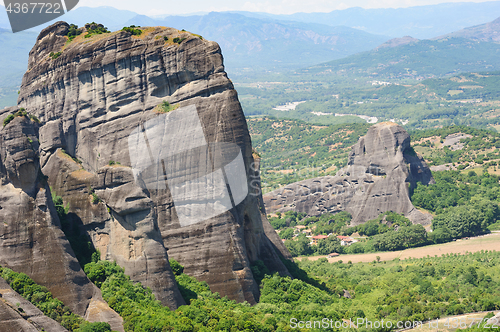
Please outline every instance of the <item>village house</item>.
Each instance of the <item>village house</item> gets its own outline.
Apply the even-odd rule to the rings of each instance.
[[[314,236],[310,239],[312,239],[311,244],[312,245],[317,245],[319,240],[328,238],[328,236],[324,235],[316,235],[318,236]]]
[[[341,241],[341,245],[344,246],[348,246],[352,244],[353,243],[358,242],[358,241],[348,236],[337,236],[337,238]]]

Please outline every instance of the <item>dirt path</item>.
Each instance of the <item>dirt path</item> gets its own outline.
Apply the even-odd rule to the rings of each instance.
[[[345,264],[349,261],[353,263],[364,262],[373,262],[379,255],[381,261],[389,261],[398,258],[403,259],[410,258],[421,258],[429,256],[439,256],[450,253],[457,253],[464,254],[467,252],[475,252],[483,250],[493,250],[500,251],[500,231],[495,231],[490,234],[468,239],[470,240],[459,240],[448,243],[428,246],[417,248],[408,249],[401,251],[360,254],[347,254],[328,259],[329,262],[336,262],[341,259]],[[304,257],[312,260],[316,260],[320,258],[324,258],[327,256],[314,256],[312,257]],[[298,258],[300,261],[303,257]]]

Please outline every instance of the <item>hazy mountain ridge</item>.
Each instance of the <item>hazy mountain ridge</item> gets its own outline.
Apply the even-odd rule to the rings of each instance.
[[[493,21],[488,23],[475,26],[463,29],[437,38],[438,39],[453,37],[460,37],[475,40],[489,42],[500,42],[500,17]]]
[[[358,7],[349,8],[344,10],[337,10],[327,13],[297,13],[289,15],[276,15],[264,13],[237,12],[245,15],[255,17],[264,17],[285,20],[320,23],[328,25],[343,25],[368,31],[375,34],[388,35],[394,37],[401,37],[408,35],[421,39],[431,38],[471,26],[477,25],[494,19],[500,15],[500,0],[480,3],[446,3],[435,5],[418,6],[403,8],[365,9]]]
[[[0,29],[0,59],[0,108],[10,105],[15,105],[17,98],[17,91],[21,83],[22,76],[27,67],[28,55],[30,49],[36,39],[37,34],[32,32],[22,32],[14,34],[8,30]]]
[[[412,42],[401,46],[378,48],[374,50],[357,54],[338,60],[311,67],[300,72],[303,73],[317,73],[328,74],[337,73],[343,75],[354,74],[372,78],[395,79],[422,79],[452,75],[465,72],[500,70],[500,44],[471,40],[463,38],[448,38],[439,40],[424,40]]]
[[[98,8],[84,7],[80,7],[73,10],[60,17],[45,24],[29,29],[32,31],[38,33],[44,28],[60,20],[67,21],[81,26],[86,23],[94,21],[102,23],[112,30],[118,29],[123,27],[125,22],[138,14],[131,11],[117,9],[112,7],[103,6]],[[0,5],[0,28],[5,28],[11,31],[8,17],[4,7]]]
[[[166,20],[155,20],[149,17],[109,7],[91,8],[82,7],[70,12],[61,18],[70,23],[81,25],[93,21],[102,23],[112,30],[117,30],[129,25],[152,26],[162,25],[190,31],[201,34],[204,38],[218,42],[222,49],[228,71],[234,76],[236,72],[241,72],[248,68],[252,70],[289,70],[344,57],[351,54],[368,50],[385,41],[388,37],[376,36],[369,33],[346,27],[333,27],[324,25],[249,18],[238,14],[222,13],[210,13],[204,16],[172,16]],[[15,104],[22,75],[27,65],[27,55],[36,39],[36,28],[13,35],[8,30],[0,31],[0,42],[3,47],[0,51],[0,107]],[[6,14],[4,19],[0,15],[0,28],[9,23]]]
[[[412,43],[418,42],[420,40],[409,36],[405,36],[401,38],[394,38],[382,44],[375,49],[376,50],[383,48],[389,47],[390,48],[405,45]]]
[[[200,34],[205,38],[218,42],[222,49],[228,68],[234,70],[240,70],[247,67],[257,68],[265,70],[279,70],[302,66],[327,59],[341,58],[348,55],[372,48],[387,39],[387,37],[374,35],[347,27],[340,26],[332,27],[327,25],[253,18],[238,14],[213,12],[203,16],[174,16],[168,17],[163,20],[154,20],[146,16],[140,15],[130,20],[125,24],[154,25],[162,25],[190,31]]]
[[[416,6],[404,8],[388,8],[366,9],[355,7],[342,10],[335,10],[328,13],[296,13],[288,15],[280,15],[258,12],[233,11],[219,12],[225,14],[238,14],[251,18],[321,24],[332,26],[345,26],[362,30],[375,34],[397,37],[408,35],[421,39],[432,38],[469,27],[479,25],[493,20],[500,15],[500,0],[478,3],[469,2],[457,3],[446,3],[434,5]],[[65,20],[81,25],[85,23],[86,14],[91,11],[95,22],[98,20],[112,30],[119,28],[138,14],[125,10],[119,10],[112,7],[100,7],[96,8],[80,7],[63,16]],[[204,12],[185,15],[174,15],[151,18],[155,20],[170,20],[181,17],[203,16],[209,14]],[[5,9],[0,11],[0,28],[9,28],[9,24]],[[43,27],[37,27],[38,33]],[[5,8],[0,5],[0,9]]]
[[[390,51],[380,49],[389,38],[372,34],[345,26],[331,26],[323,24],[324,20],[317,18],[314,23],[297,22],[302,16],[309,17],[347,14],[342,20],[328,20],[329,24],[345,24],[353,26],[356,22],[346,22],[349,16],[358,13],[368,24],[373,18],[367,18],[368,13],[386,16],[381,24],[394,24],[401,32],[406,31],[398,22],[402,17],[388,18],[399,13],[408,13],[414,10],[420,14],[424,9],[436,14],[439,8],[452,8],[451,13],[461,12],[468,8],[468,13],[474,13],[482,8],[486,14],[474,16],[474,21],[493,14],[500,1],[476,4],[447,4],[399,9],[379,9],[367,10],[355,8],[330,13],[296,14],[287,16],[256,13],[213,12],[205,15],[177,16],[168,16],[163,19],[155,19],[128,11],[107,7],[92,8],[84,7],[78,8],[65,15],[63,19],[79,25],[93,21],[102,23],[112,30],[131,25],[149,26],[162,25],[195,32],[210,40],[218,42],[222,49],[227,69],[233,78],[243,77],[249,73],[269,71],[282,72],[334,60],[333,65],[360,67],[355,72],[369,75],[382,65],[382,76],[401,75],[408,67],[410,71],[406,78],[422,78],[452,74],[463,71],[494,70],[498,68],[496,59],[497,47],[485,44],[475,44],[469,41],[462,43],[463,49],[458,45],[447,45],[448,50],[443,50],[443,44],[429,45],[427,41],[423,43],[417,43],[418,47],[408,51],[408,45],[414,45],[414,40],[392,40],[388,42],[391,46],[398,46]],[[36,33],[22,32],[24,38],[18,41],[20,33],[13,39],[9,39],[12,35],[7,31],[0,31],[3,47],[0,56],[2,76],[0,80],[0,107],[14,104],[22,73],[26,69],[27,54],[36,37]],[[5,11],[0,11],[0,28],[8,25],[8,19]],[[404,53],[410,51],[421,56],[408,62]],[[414,20],[408,20],[404,23],[416,27],[425,25],[424,23],[414,24],[419,20],[418,14]],[[439,60],[429,64],[427,58],[430,54],[442,56]],[[330,63],[314,66],[309,72],[322,68],[329,70]],[[465,14],[457,15],[457,22],[466,22],[460,20]],[[419,37],[419,33],[414,34],[410,33],[411,37]],[[379,46],[376,54],[371,50]],[[459,65],[450,64],[450,59]],[[475,6],[480,9],[469,9]],[[391,68],[395,66],[395,74]],[[410,59],[416,57],[410,54]]]
[[[464,72],[500,70],[500,63],[497,58],[500,53],[500,45],[495,41],[500,41],[500,17],[491,22],[461,30],[454,33],[431,39],[419,40],[409,36],[389,40],[371,51],[359,53],[345,58],[310,67],[302,72],[311,72],[327,74],[336,73],[343,74],[351,74],[388,79],[421,79],[453,75]]]

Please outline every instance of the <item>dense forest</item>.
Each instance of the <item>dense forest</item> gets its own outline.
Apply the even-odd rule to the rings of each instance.
[[[383,213],[377,218],[360,225],[351,227],[349,223],[351,217],[346,211],[335,215],[324,214],[319,217],[305,217],[301,219],[301,215],[291,211],[269,218],[274,228],[278,230],[281,238],[285,241],[285,245],[294,257],[304,256],[327,255],[331,253],[344,254],[352,254],[387,251],[394,251],[434,244],[449,242],[455,239],[487,233],[500,228],[498,203],[486,199],[474,198],[469,204],[465,204],[444,210],[433,219],[432,232],[428,233],[422,225],[412,225],[410,220],[401,215],[391,212]],[[294,227],[298,225],[307,226],[312,235],[325,235],[329,238],[319,239],[316,244],[312,244],[307,234]],[[357,233],[356,242],[346,246],[341,246],[341,240],[336,236],[348,236]]]
[[[115,263],[102,261],[88,263],[85,268],[87,275],[102,290],[104,299],[124,318],[126,331],[144,332],[185,331],[244,331],[255,332],[294,331],[294,322],[302,321],[309,322],[328,320],[328,327],[308,329],[314,331],[339,331],[345,329],[335,327],[335,322],[346,320],[357,322],[362,319],[372,322],[384,320],[396,329],[398,322],[416,322],[465,313],[500,309],[500,252],[481,251],[473,254],[459,255],[450,254],[439,257],[353,264],[349,262],[328,263],[325,258],[312,262],[305,259],[291,269],[295,278],[267,274],[262,268],[262,262],[256,262],[253,269],[260,276],[260,302],[254,306],[235,302],[211,292],[206,284],[184,274],[182,266],[174,261],[170,261],[181,293],[189,304],[172,311],[160,305],[149,290],[137,283],[133,283]],[[15,273],[8,269],[1,269],[1,275],[22,295],[72,331],[109,331],[109,325],[100,323],[82,323],[80,318],[70,313],[63,305],[25,275]],[[368,330],[363,322],[359,329]],[[393,329],[378,329],[373,330],[384,331]]]

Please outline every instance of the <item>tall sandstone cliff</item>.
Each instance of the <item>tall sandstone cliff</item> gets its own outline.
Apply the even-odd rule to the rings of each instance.
[[[291,184],[264,195],[264,200],[267,212],[295,210],[313,216],[325,213],[336,213],[342,211],[348,211],[353,217],[351,224],[356,225],[375,218],[381,213],[391,211],[403,214],[415,223],[430,224],[431,217],[418,211],[410,201],[409,190],[419,182],[426,184],[434,183],[430,169],[422,158],[417,156],[410,146],[410,136],[402,127],[394,123],[386,122],[374,125],[368,130],[367,134],[359,139],[358,143],[353,146],[348,158],[348,165],[339,171],[336,176],[328,176],[305,180]]]
[[[82,270],[69,243],[61,229],[61,225],[53,203],[48,183],[41,172],[38,140],[40,125],[26,117],[16,117],[0,131],[0,265],[27,274],[37,283],[47,286],[55,297],[59,298],[74,312],[91,321],[107,321],[116,331],[123,331],[122,320],[103,300],[100,291],[86,276]],[[10,314],[0,319],[4,323],[8,320],[14,330],[31,331],[31,329],[25,329],[25,324]],[[0,110],[0,123],[10,114],[18,108]],[[43,321],[45,319],[35,310],[33,314]],[[52,330],[45,327],[46,331],[57,330],[56,326],[52,326]],[[98,312],[92,309],[99,306]]]
[[[43,278],[48,272],[32,268],[37,261],[59,260],[60,266],[45,267],[67,277],[50,276],[60,282],[65,280],[88,301],[81,305],[88,306],[94,285],[89,285],[60,229],[50,196],[50,190],[63,198],[64,204],[69,204],[68,222],[87,234],[104,259],[116,261],[132,279],[150,287],[158,299],[173,309],[184,303],[167,260],[172,257],[185,266],[184,272],[208,283],[212,290],[232,299],[254,303],[258,300],[259,292],[250,267],[253,261],[262,260],[271,271],[289,274],[280,257],[291,258],[265,217],[262,198],[259,191],[260,180],[252,153],[251,143],[245,119],[234,88],[224,71],[222,55],[218,45],[187,32],[162,27],[148,28],[138,37],[123,31],[86,38],[78,37],[72,42],[67,41],[68,24],[60,21],[42,31],[29,55],[28,69],[23,79],[18,104],[40,120],[39,126],[26,118],[16,118],[1,131],[5,141],[12,135],[8,131],[24,131],[16,136],[29,136],[34,143],[32,148],[19,137],[19,144],[30,147],[26,153],[36,155],[24,169],[25,175],[16,180],[9,174],[22,167],[11,164],[2,165],[3,182],[0,194],[11,199],[17,193],[19,209],[31,217],[20,217],[2,201],[0,211],[9,225],[19,225],[20,219],[27,230],[39,224],[41,212],[55,243],[60,243],[61,253],[50,253],[58,248],[45,248],[44,242],[26,235],[24,230],[12,230],[13,237],[8,243],[0,237],[0,251],[8,245],[16,246],[23,259],[3,255],[0,263],[21,270],[31,276],[40,275],[37,281],[52,289],[51,282]],[[169,119],[182,118],[184,110],[195,110],[206,142],[231,143],[240,149],[246,177],[245,190],[249,193],[242,202],[227,211],[202,221],[191,224],[181,223],[169,187],[152,189],[139,183],[133,164],[138,154],[129,148],[130,135],[136,130],[165,118],[155,110],[163,101],[178,108]],[[164,144],[172,149],[196,145],[190,135],[185,135],[173,123],[169,124],[179,135]],[[55,292],[67,304],[77,309],[80,299]],[[36,246],[46,256],[33,257],[31,246]],[[39,169],[48,179],[46,185],[36,179]],[[29,122],[33,132],[25,133],[22,124]],[[184,169],[185,174],[199,172],[195,164],[192,169]],[[17,239],[17,231],[27,238]],[[23,181],[32,184],[29,188],[24,186]],[[32,189],[34,183],[42,188]],[[180,43],[172,42],[179,37]]]

